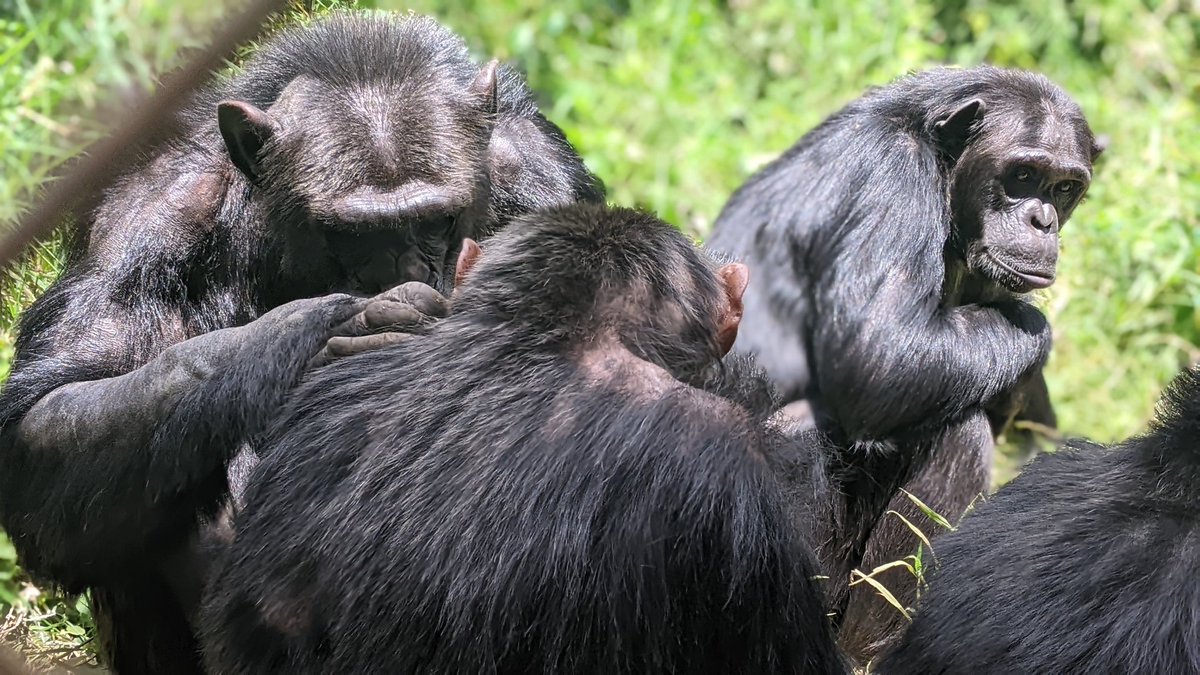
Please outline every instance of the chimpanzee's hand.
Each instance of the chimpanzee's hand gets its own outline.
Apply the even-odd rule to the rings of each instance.
[[[1021,300],[1000,301],[990,306],[1005,317],[1016,330],[1007,332],[1015,338],[1014,350],[1011,355],[1014,363],[1021,364],[1024,371],[1021,378],[1026,378],[1045,364],[1051,350],[1053,339],[1051,327],[1044,314],[1031,304]]]
[[[396,344],[410,335],[423,333],[433,321],[446,315],[448,307],[447,299],[431,287],[419,282],[408,282],[384,292],[368,300],[364,308],[350,319],[334,329],[332,335],[314,361],[315,366],[323,365],[334,359],[369,350],[377,349]]]
[[[1027,459],[1040,450],[1043,443],[1047,441],[1057,444],[1063,440],[1057,429],[1057,417],[1050,399],[1043,371],[1039,370],[1026,376],[1011,390],[989,403],[985,408],[995,437],[1005,436],[1007,441],[1018,448],[1022,459]]]

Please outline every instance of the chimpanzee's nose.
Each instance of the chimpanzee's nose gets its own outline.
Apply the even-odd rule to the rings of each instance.
[[[1026,221],[1029,226],[1041,231],[1048,232],[1056,232],[1058,228],[1058,222],[1056,208],[1051,204],[1043,203],[1031,206],[1027,211]]]

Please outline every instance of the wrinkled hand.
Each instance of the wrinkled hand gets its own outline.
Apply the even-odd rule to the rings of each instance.
[[[1057,417],[1050,398],[1043,371],[1039,370],[1025,377],[1012,389],[989,403],[985,408],[991,424],[993,435],[998,438],[1003,435],[1007,441],[1018,448],[1023,459],[1031,457],[1041,449],[1042,442],[1049,441],[1057,446],[1063,439],[1057,431]]]
[[[335,328],[325,346],[314,358],[314,365],[323,365],[335,359],[370,350],[379,349],[398,343],[411,335],[423,333],[432,322],[447,315],[448,302],[445,297],[428,285],[418,282],[408,282],[384,292],[365,301],[365,306],[348,320]]]

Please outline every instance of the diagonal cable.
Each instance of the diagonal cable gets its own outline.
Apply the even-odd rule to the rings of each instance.
[[[249,0],[244,10],[225,25],[215,36],[211,43],[165,81],[148,101],[131,109],[128,121],[105,139],[99,142],[64,175],[51,183],[41,200],[0,243],[0,268],[7,267],[33,242],[50,234],[72,209],[86,197],[97,194],[128,169],[136,154],[126,150],[137,145],[143,138],[162,136],[175,122],[176,114],[192,92],[207,82],[212,73],[220,68],[238,46],[257,37],[264,24],[272,14],[285,8],[289,0]]]

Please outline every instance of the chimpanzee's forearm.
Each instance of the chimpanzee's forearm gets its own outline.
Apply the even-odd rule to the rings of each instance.
[[[227,489],[225,467],[240,443],[261,432],[280,403],[328,338],[331,327],[346,320],[360,304],[344,295],[290,303],[245,326],[219,330],[173,345],[142,367],[119,377],[63,385],[45,396],[4,433],[6,469],[22,477],[21,482],[7,481],[3,502],[6,526],[30,567],[65,583],[83,585],[114,574],[124,573],[151,548],[169,548],[188,535],[198,513],[214,508]]]

